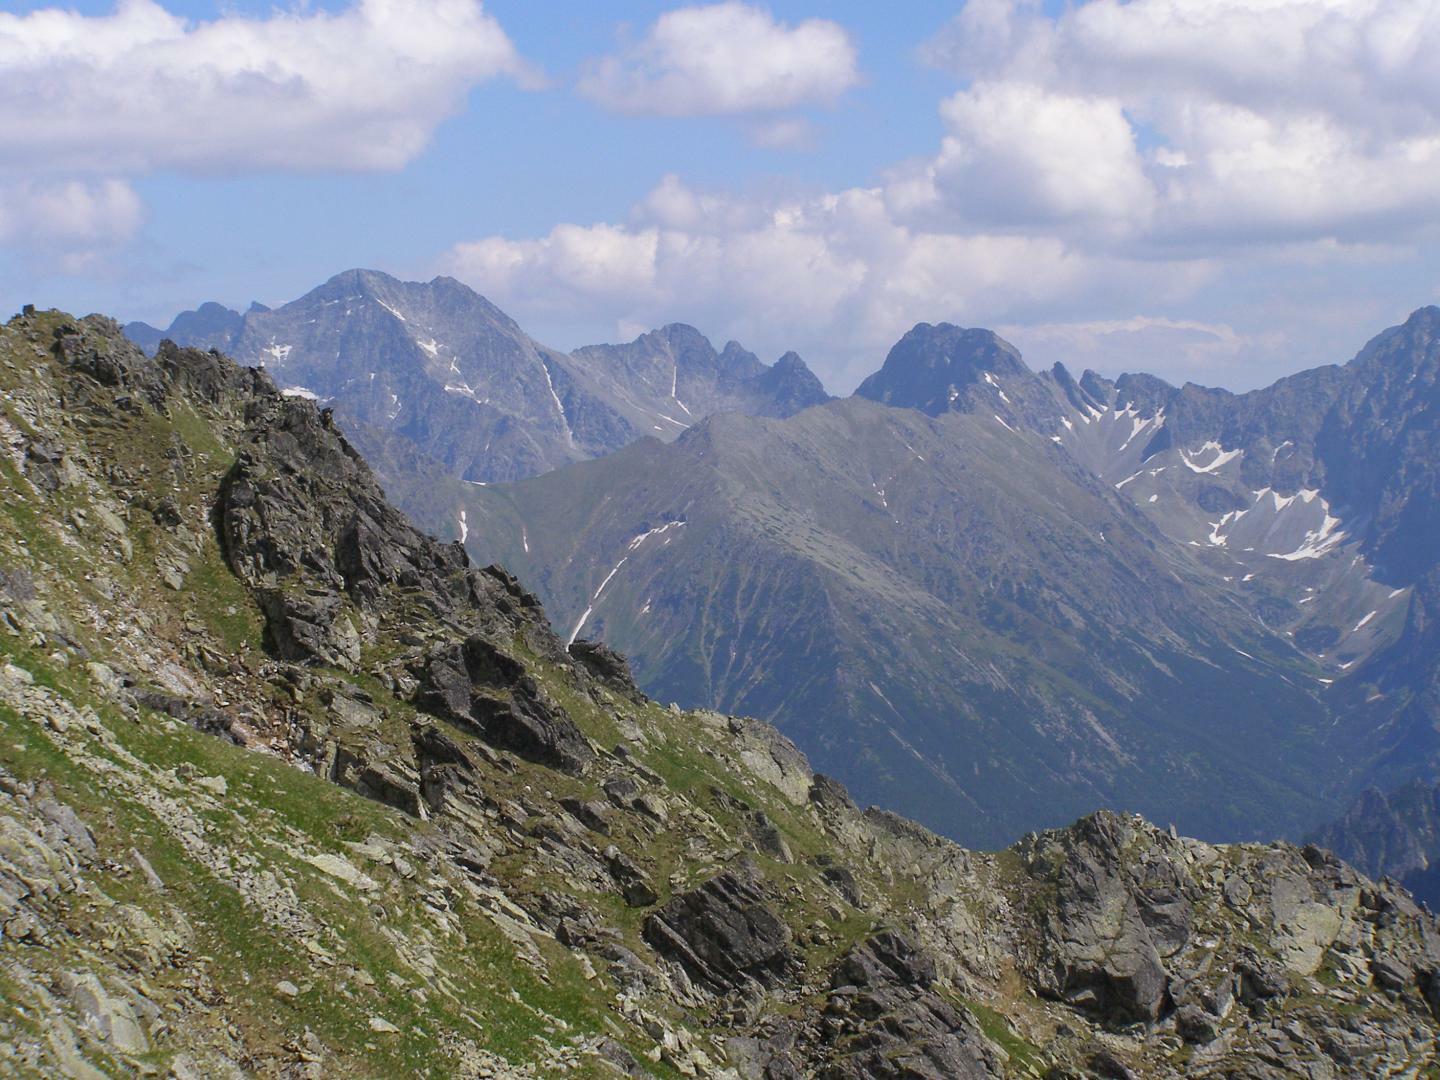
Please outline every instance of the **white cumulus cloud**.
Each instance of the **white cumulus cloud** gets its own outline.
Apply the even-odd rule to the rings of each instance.
[[[928,165],[919,208],[932,201],[960,219],[990,225],[1005,225],[1020,220],[1037,225],[1083,223],[1127,229],[1143,228],[1154,208],[1155,193],[1136,145],[1135,135],[1118,100],[1053,91],[1030,82],[982,82],[942,103],[941,113],[949,132],[938,155]]]
[[[1090,0],[1049,19],[1032,0],[972,0],[926,54],[971,84],[942,109],[950,133],[939,155],[907,183],[906,192],[915,210],[945,209],[959,220],[979,218],[1017,228],[1089,220],[1101,238],[1134,238],[1160,246],[1206,246],[1341,239],[1366,241],[1440,216],[1440,4],[1425,0]]]
[[[763,8],[729,0],[723,3],[679,8],[661,15],[640,40],[621,52],[591,61],[579,82],[579,91],[606,107],[625,112],[671,116],[694,116],[779,111],[803,106],[831,104],[859,81],[856,49],[847,31],[834,21],[813,18],[794,24],[782,24]]]
[[[297,7],[256,19],[233,14],[198,24],[173,14],[152,0],[123,0],[110,15],[88,16],[54,6],[25,15],[0,14],[0,159],[8,169],[127,175],[159,170],[212,171],[398,169],[419,154],[440,121],[460,108],[473,85],[502,74],[526,79],[530,74],[503,30],[477,0],[362,0],[336,13]]]
[[[536,77],[478,0],[361,0],[333,14],[299,5],[256,18],[232,14],[194,23],[149,0],[121,0],[111,14],[91,16],[55,6],[0,19],[0,242],[80,267],[134,235],[141,223],[143,207],[128,178],[163,171],[205,173],[391,170],[402,167],[422,151],[438,123],[461,108],[471,87],[502,74],[527,82]]]

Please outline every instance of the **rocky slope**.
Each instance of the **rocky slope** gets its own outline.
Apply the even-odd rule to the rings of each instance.
[[[243,315],[212,302],[178,316],[165,332],[138,322],[126,326],[126,334],[152,352],[166,336],[180,345],[218,349],[252,365],[264,365],[283,390],[298,396],[312,396],[334,409],[392,488],[410,487],[416,468],[472,484],[521,478],[612,451],[648,434],[669,440],[710,413],[733,410],[783,416],[828,398],[819,382],[792,352],[771,368],[733,342],[720,354],[693,327],[669,326],[622,346],[595,346],[567,355],[536,342],[502,311],[458,281],[403,282],[377,271],[350,270],[275,310],[256,305]]]
[[[1387,790],[1432,772],[1439,749],[1440,690],[1435,659],[1440,650],[1433,614],[1440,606],[1440,551],[1433,542],[1440,491],[1440,308],[1427,307],[1375,337],[1349,364],[1306,371],[1244,396],[1190,385],[1176,389],[1150,377],[1123,377],[1112,384],[1088,372],[1077,384],[1062,368],[1046,375],[1068,412],[1044,430],[1131,499],[1163,532],[1209,562],[1262,620],[1328,669],[1337,724],[1336,754],[1354,763],[1360,784]]]
[[[268,376],[203,352],[166,349],[147,361],[108,320],[26,312],[0,331],[0,977],[0,1054],[10,1075],[571,1076],[855,1077],[1416,1075],[1435,1066],[1440,928],[1400,890],[1370,883],[1317,848],[1207,845],[1105,812],[991,855],[965,851],[887,813],[861,810],[766,724],[659,706],[637,691],[618,655],[580,639],[566,649],[531,596],[503,569],[471,567],[462,547],[426,538],[385,502],[366,465],[314,403],[280,394]]]

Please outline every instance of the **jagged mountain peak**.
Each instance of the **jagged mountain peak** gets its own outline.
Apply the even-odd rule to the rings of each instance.
[[[684,322],[671,322],[641,335],[638,340],[646,339],[663,341],[674,347],[704,349],[713,352],[713,346],[709,340],[698,328]]]
[[[381,302],[388,313],[404,321],[408,318],[433,319],[437,312],[451,319],[460,317],[492,324],[504,333],[519,338],[528,337],[516,321],[487,298],[454,277],[439,275],[426,282],[406,281],[382,271],[366,268],[353,268],[336,274],[303,296],[281,308],[362,297]]]
[[[1391,379],[1397,375],[1404,376],[1407,381],[1427,371],[1433,374],[1440,365],[1440,306],[1427,306],[1415,310],[1403,323],[1388,329],[1372,338],[1348,365],[1362,383],[1361,389],[1368,390]]]

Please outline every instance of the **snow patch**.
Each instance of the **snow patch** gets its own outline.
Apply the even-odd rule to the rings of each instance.
[[[292,351],[293,347],[289,344],[279,345],[273,342],[261,350],[264,354],[268,356],[277,364],[284,363]]]
[[[459,515],[460,541],[462,544],[468,539],[468,531],[467,514],[465,510],[461,510]]]
[[[309,389],[302,386],[292,386],[281,389],[282,396],[301,398],[311,401],[320,401],[319,396]]]
[[[563,405],[555,390],[548,366],[542,358],[540,363],[550,395],[555,406],[563,427],[567,443],[573,446],[574,440]]]
[[[1208,538],[1211,544],[1217,546],[1226,546],[1228,537],[1221,535],[1221,530],[1225,529],[1245,515],[1248,511],[1241,511],[1231,511],[1227,513],[1217,522],[1211,523],[1211,531]]]
[[[1130,415],[1132,419],[1132,429],[1130,434],[1117,452],[1123,452],[1128,448],[1138,435],[1153,425],[1163,426],[1164,420],[1164,411],[1160,410],[1155,416],[1148,418],[1141,418],[1128,411],[1124,415]]]
[[[627,546],[627,551],[632,552],[640,547],[650,536],[662,535],[674,528],[679,528],[685,525],[685,521],[671,521],[662,526],[654,528],[633,538]]]
[[[443,347],[433,338],[430,338],[422,340],[417,338],[415,344],[433,358],[437,358],[439,350]]]
[[[404,315],[383,301],[376,298],[376,302],[399,321],[403,322],[407,321]]]
[[[679,399],[677,394],[678,386],[678,362],[672,368],[672,376],[671,399],[689,416],[693,417],[693,413],[688,408],[683,401]]]
[[[1373,620],[1378,613],[1376,610],[1373,610],[1356,623],[1352,630],[1352,633],[1360,630]]]
[[[1183,462],[1191,471],[1200,474],[1206,474],[1215,472],[1231,461],[1243,454],[1243,449],[1225,451],[1218,442],[1210,441],[1192,454],[1182,449],[1180,453]],[[1197,458],[1209,452],[1214,452],[1217,456],[1206,465],[1198,465],[1191,457]]]
[[[673,529],[683,527],[686,522],[680,521],[671,521],[662,526],[651,529],[634,537],[627,545],[626,552],[610,571],[590,599],[589,604],[574,627],[567,641],[567,648],[577,639],[607,587],[632,554],[650,537],[663,534]],[[528,541],[525,548],[528,552]]]
[[[1343,531],[1336,531],[1341,521],[1329,513],[1329,506],[1321,501],[1326,514],[1320,528],[1307,533],[1300,547],[1290,553],[1278,554],[1271,553],[1269,557],[1292,561],[1320,558],[1331,551],[1343,541],[1346,535]],[[1301,492],[1302,497],[1307,493]]]

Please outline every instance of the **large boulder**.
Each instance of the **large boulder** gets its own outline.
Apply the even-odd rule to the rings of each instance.
[[[1054,892],[1043,927],[1040,989],[1107,1024],[1154,1023],[1171,1008],[1170,977],[1163,958],[1174,955],[1189,939],[1194,917],[1180,874],[1159,855],[1134,866],[1126,853],[1135,836],[1131,825],[1119,815],[1102,811],[1051,837],[1046,847],[1032,854],[1031,873],[1046,880]]]
[[[747,988],[757,983],[765,988],[781,985],[796,966],[789,928],[770,906],[758,877],[747,864],[717,875],[692,891],[678,895],[644,921],[643,938],[662,955],[680,964],[693,980],[717,992]]]
[[[420,684],[415,703],[426,711],[470,731],[497,748],[509,750],[526,759],[573,774],[584,773],[596,754],[579,728],[516,659],[483,638],[473,635],[461,644],[449,643],[433,648],[414,670]]]

